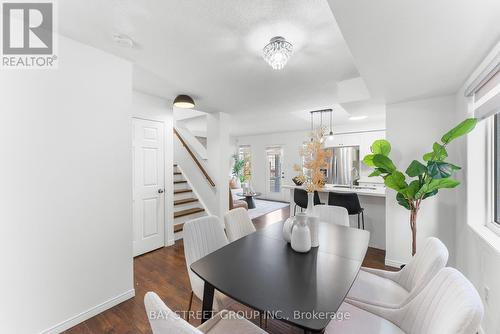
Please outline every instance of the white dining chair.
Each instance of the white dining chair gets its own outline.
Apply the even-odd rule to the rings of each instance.
[[[237,208],[229,211],[224,217],[225,227],[227,236],[230,243],[256,231],[256,229],[249,216],[248,211],[243,208]]]
[[[424,243],[407,265],[403,267],[400,271],[394,272],[362,267],[347,296],[347,300],[354,300],[364,303],[389,307],[396,307],[402,304],[409,298],[417,294],[446,264],[448,259],[448,251],[445,245],[437,238],[431,237],[426,239]]]
[[[203,280],[194,273],[190,267],[192,263],[224,246],[228,243],[223,227],[218,217],[214,216],[206,216],[186,222],[183,227],[183,236],[185,259],[190,282],[192,291],[191,291],[188,309],[188,316],[192,306],[193,294],[201,301],[203,297],[204,285]],[[219,311],[234,303],[233,300],[216,290],[214,296],[213,310]]]
[[[254,324],[231,311],[224,310],[218,313],[213,317],[201,325],[197,327],[192,326],[167,307],[157,294],[153,292],[147,292],[144,298],[144,302],[146,311],[153,334],[231,334],[235,333],[256,334],[264,334],[265,332]]]
[[[397,308],[385,308],[380,306],[361,303],[343,303],[337,312],[336,317],[327,327],[325,334],[356,334],[361,333],[382,334],[473,334],[477,333],[484,311],[480,297],[471,283],[458,271],[452,268],[443,268],[434,277],[417,295],[406,304]]]
[[[349,220],[349,215],[347,209],[343,207],[338,206],[326,205],[315,205],[314,209],[316,214],[318,215],[320,221],[333,223],[335,224],[350,227]]]

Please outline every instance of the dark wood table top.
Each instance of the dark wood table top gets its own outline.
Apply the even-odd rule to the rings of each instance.
[[[314,311],[330,315],[338,310],[356,277],[367,250],[370,232],[326,223],[319,223],[320,246],[305,254],[294,252],[282,237],[282,223],[277,223],[227,245],[192,264],[191,268],[198,276],[223,293],[237,301],[259,311],[268,312],[275,317],[309,331],[320,332],[325,329],[332,318],[314,319],[307,316]],[[307,315],[300,312],[309,312]]]

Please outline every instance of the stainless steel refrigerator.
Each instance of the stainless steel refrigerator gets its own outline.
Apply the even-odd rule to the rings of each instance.
[[[330,167],[327,171],[327,184],[346,185],[350,186],[355,184],[359,178],[360,167],[359,152],[359,146],[344,146],[340,147],[335,147],[325,149],[331,151],[332,155],[330,159]]]

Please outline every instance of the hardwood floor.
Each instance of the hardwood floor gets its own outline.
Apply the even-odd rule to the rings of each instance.
[[[68,334],[98,333],[121,334],[142,334],[151,333],[149,323],[144,309],[143,298],[146,292],[153,291],[157,293],[173,311],[181,311],[187,309],[191,290],[185,262],[182,241],[178,241],[173,246],[164,248],[145,254],[134,259],[134,280],[136,296],[64,332]],[[255,219],[253,221],[257,229],[262,228],[285,219],[289,216],[289,206]],[[365,266],[390,270],[395,269],[384,266],[385,251],[369,248],[363,264]],[[266,330],[270,333],[304,333],[296,328],[278,321],[269,320]],[[201,302],[195,298],[193,302],[193,310],[201,310]],[[244,306],[236,305],[230,308],[236,310],[247,310]],[[200,320],[191,320],[192,325],[199,325]],[[259,319],[252,319],[257,325]]]

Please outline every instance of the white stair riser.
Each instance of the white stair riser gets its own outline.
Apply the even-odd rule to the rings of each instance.
[[[196,202],[186,203],[187,204],[174,205],[174,212],[176,212],[188,209],[195,208],[203,208],[200,202],[198,201],[194,201]]]
[[[180,199],[195,198],[196,198],[195,194],[192,192],[185,192],[187,193],[182,193],[174,194],[174,201]]]
[[[174,174],[174,181],[184,181],[185,179],[182,174],[180,175],[178,175]]]
[[[185,183],[177,183],[179,184],[174,183],[174,190],[185,189],[190,189],[190,187],[188,183],[187,182]]]
[[[177,218],[174,219],[174,225],[175,225],[187,222],[187,221],[192,220],[196,218],[202,217],[207,215],[205,211],[201,212],[185,216]]]

